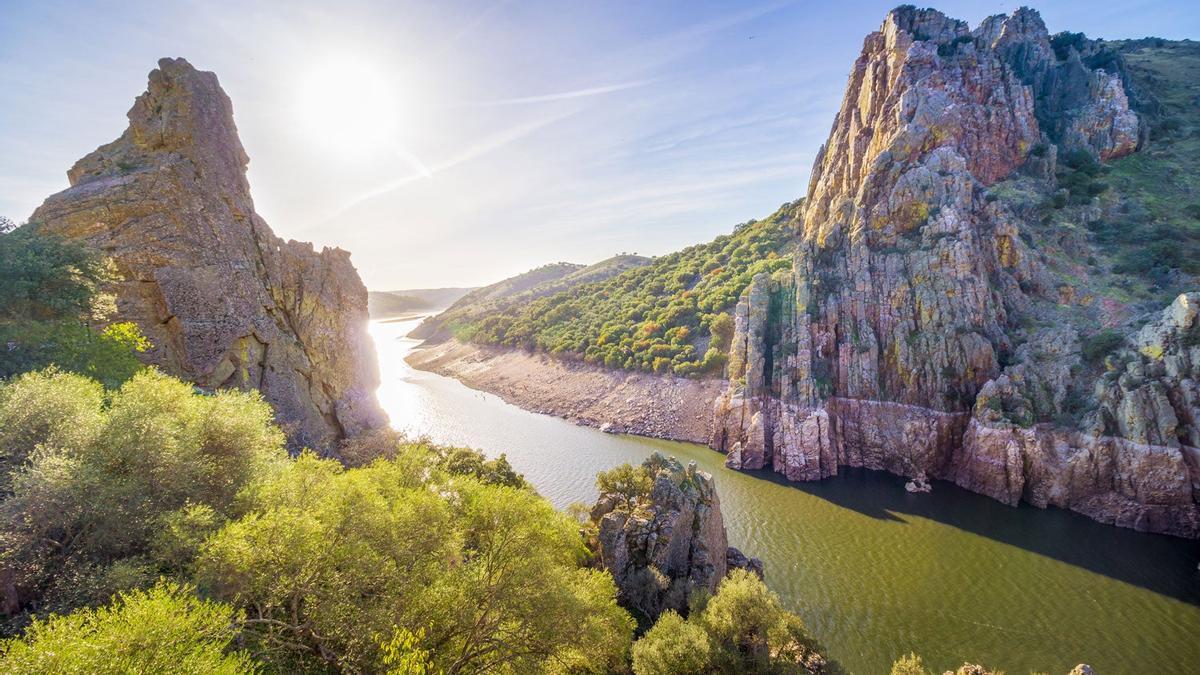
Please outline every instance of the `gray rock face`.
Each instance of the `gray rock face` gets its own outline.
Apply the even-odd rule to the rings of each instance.
[[[1191,299],[1171,310],[1172,326],[1148,327],[1117,373],[1103,379],[1099,410],[1083,426],[1043,424],[1067,413],[1080,361],[1079,336],[1066,324],[1030,333],[1020,322],[1061,301],[1062,289],[1021,235],[1023,217],[986,193],[989,186],[1018,172],[1049,184],[1059,148],[1110,159],[1136,150],[1142,130],[1117,73],[1088,68],[1074,46],[1060,59],[1036,11],[989,18],[975,30],[936,11],[908,8],[891,11],[880,30],[866,37],[828,141],[817,157],[804,208],[792,275],[756,277],[737,306],[728,372],[730,389],[715,403],[712,444],[733,468],[771,468],[793,480],[816,480],[837,474],[839,466],[858,466],[949,480],[1014,505],[1019,500],[1074,509],[1109,523],[1192,537],[1200,536],[1200,516],[1192,485],[1197,482],[1195,356],[1189,341]]]
[[[163,59],[129,112],[130,125],[121,137],[79,160],[68,172],[72,187],[47,199],[30,219],[45,231],[86,242],[112,258],[119,272],[117,320],[135,321],[155,345],[144,356],[148,362],[204,388],[234,387],[259,390],[273,406],[294,447],[328,448],[340,439],[387,423],[374,397],[378,374],[373,345],[367,333],[367,293],[346,252],[335,248],[315,252],[311,244],[280,240],[255,212],[245,173],[248,158],[238,138],[230,102],[213,73],[197,71],[183,59]]]
[[[629,503],[620,495],[602,494],[590,513],[599,530],[599,552],[602,565],[614,576],[621,603],[652,620],[669,608],[686,614],[689,597],[694,590],[703,589],[713,593],[731,568],[745,568],[762,576],[762,562],[746,556],[728,544],[719,502],[712,476],[696,469],[694,462],[685,467],[677,460],[655,453],[641,465],[653,476],[653,486],[648,496]]]

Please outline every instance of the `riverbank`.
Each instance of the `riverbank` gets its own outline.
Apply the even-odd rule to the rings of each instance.
[[[543,354],[475,345],[452,340],[415,350],[405,359],[412,367],[457,379],[472,388],[494,394],[508,402],[529,411],[553,415],[583,425],[613,432],[705,444],[709,441],[714,400],[725,390],[727,382],[718,378],[698,380],[610,370],[551,358]]]

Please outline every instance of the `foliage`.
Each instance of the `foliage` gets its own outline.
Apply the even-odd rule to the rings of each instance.
[[[662,614],[654,625],[633,647],[633,669],[636,675],[669,675],[698,674],[708,672],[713,661],[713,646],[706,630],[695,621],[686,621],[676,612],[669,610]]]
[[[45,620],[34,620],[21,639],[12,639],[0,644],[0,671],[13,674],[36,673],[146,673],[161,672],[206,674],[213,673],[249,673],[257,670],[244,652],[232,651],[231,646],[236,636],[237,613],[230,606],[196,598],[191,588],[172,583],[161,582],[149,591],[135,591],[118,595],[110,606],[78,611],[65,616],[53,615]]]
[[[112,278],[108,264],[84,246],[52,235],[39,234],[35,226],[26,226],[7,233],[0,233],[0,379],[52,365],[98,379],[107,386],[116,387],[142,368],[135,354],[150,348],[149,342],[133,323],[114,323],[98,333],[89,327],[88,322],[102,319],[112,308],[112,299],[100,292],[101,285]]]
[[[625,463],[596,475],[596,486],[599,494],[616,496],[623,505],[630,506],[649,496],[653,485],[654,477],[646,465],[642,464],[634,466],[629,463]]]
[[[932,675],[932,672],[926,669],[922,658],[914,653],[910,653],[894,662],[889,675]]]
[[[275,478],[253,489],[249,514],[229,524],[208,542],[198,564],[198,579],[209,592],[247,610],[248,637],[257,655],[286,671],[324,664],[341,669],[375,671],[422,653],[435,671],[464,672],[603,668],[621,663],[632,629],[631,618],[615,605],[615,587],[609,575],[577,566],[584,549],[576,525],[532,492],[458,476],[435,477],[426,485],[426,466],[397,460],[380,460],[364,468],[344,470],[335,462],[305,454]]]
[[[41,320],[90,317],[99,286],[110,279],[110,271],[103,260],[81,244],[66,241],[56,236],[39,234],[35,226],[25,226],[0,236],[0,320]]]
[[[625,271],[613,277],[498,310],[459,327],[458,337],[474,341],[533,349],[602,366],[689,376],[721,372],[732,333],[731,311],[755,274],[790,268],[789,246],[798,205],[789,203],[766,220],[742,224],[732,234],[658,258],[648,264]]]
[[[1085,364],[1098,364],[1105,356],[1111,353],[1124,343],[1124,338],[1120,332],[1112,329],[1104,329],[1083,340],[1081,347],[1081,354]]]
[[[755,575],[744,570],[734,570],[719,586],[716,594],[698,612],[694,610],[686,622],[672,612],[664,613],[657,624],[635,643],[633,650],[633,670],[639,675],[655,673],[750,673],[835,672],[838,666],[825,660],[817,643],[808,635],[799,617],[783,609],[777,596]]]
[[[106,600],[115,590],[148,584],[159,573],[175,573],[189,558],[185,534],[191,529],[191,548],[203,537],[200,504],[211,510],[210,525],[237,512],[236,494],[253,479],[270,474],[286,457],[283,434],[272,424],[272,411],[257,393],[226,391],[209,396],[196,395],[191,385],[147,369],[104,398],[96,384],[76,375],[53,371],[25,374],[0,388],[0,451],[6,459],[11,492],[0,505],[0,572],[10,575],[18,597],[7,599],[20,606],[62,610]]]

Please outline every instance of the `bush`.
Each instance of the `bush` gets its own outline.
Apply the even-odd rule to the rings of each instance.
[[[532,671],[549,661],[569,669],[620,667],[629,644],[633,620],[615,604],[616,590],[610,575],[578,566],[585,549],[576,523],[529,490],[481,483],[474,478],[426,472],[428,468],[411,462],[380,460],[364,468],[345,470],[337,463],[305,454],[280,474],[249,493],[250,513],[228,524],[205,545],[196,569],[201,586],[217,597],[254,611],[244,637],[280,671],[333,667],[341,670],[382,671],[391,661],[423,655],[437,672]]]
[[[823,673],[839,671],[837,665],[826,661],[818,644],[807,634],[799,617],[783,609],[777,596],[755,575],[744,570],[734,570],[719,586],[716,594],[696,608],[686,622],[672,612],[665,612],[656,624],[633,647],[635,673],[760,673],[791,672]]]
[[[269,475],[286,460],[283,434],[273,425],[271,408],[255,393],[224,391],[212,396],[197,395],[191,385],[147,369],[105,399],[96,385],[78,376],[49,371],[24,375],[0,389],[0,452],[9,460],[11,492],[0,504],[0,537],[5,549],[0,568],[14,582],[2,590],[7,605],[67,610],[79,605],[105,601],[125,580],[146,581],[160,572],[173,573],[184,562],[176,545],[171,559],[153,560],[156,539],[166,530],[182,526],[173,512],[206,504],[222,520],[237,512],[236,495],[251,481]]]
[[[707,632],[696,622],[687,622],[676,612],[669,610],[662,614],[652,628],[635,643],[632,650],[633,670],[636,675],[674,675],[686,673],[703,673],[709,670],[713,661],[711,644]]]
[[[1124,337],[1118,331],[1111,329],[1104,329],[1085,339],[1081,346],[1081,355],[1085,364],[1093,365],[1102,361],[1104,357],[1114,351],[1124,343]]]
[[[648,498],[653,487],[654,477],[645,465],[634,466],[629,463],[624,463],[610,470],[598,474],[596,478],[596,485],[598,492],[602,495],[613,495],[619,498],[623,505],[630,506],[635,504],[639,501]]]
[[[135,355],[151,346],[133,323],[115,323],[100,331],[91,330],[89,322],[101,320],[115,308],[112,298],[99,292],[101,285],[113,279],[109,266],[97,255],[82,245],[38,233],[36,226],[30,225],[0,235],[0,379],[53,365],[100,380],[105,386],[116,387],[142,368]]]
[[[64,616],[55,615],[46,620],[35,620],[27,629],[23,637],[0,643],[0,670],[14,675],[26,673],[194,673],[198,675],[213,673],[249,673],[257,670],[245,652],[232,650],[239,615],[229,606],[196,598],[190,587],[163,582],[148,591],[119,594],[108,607],[80,610]]]

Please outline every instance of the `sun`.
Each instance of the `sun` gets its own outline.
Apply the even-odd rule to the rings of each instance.
[[[324,60],[305,73],[300,83],[297,113],[300,128],[305,137],[344,155],[354,157],[393,151],[399,127],[400,108],[393,81],[383,69],[370,59],[351,55],[339,55]]]

